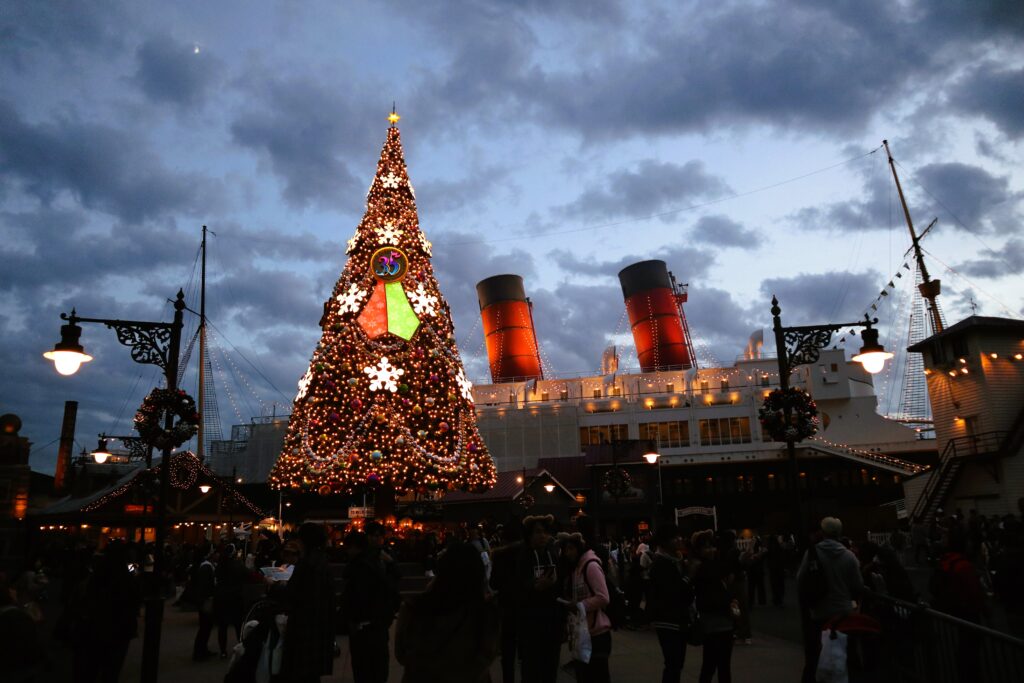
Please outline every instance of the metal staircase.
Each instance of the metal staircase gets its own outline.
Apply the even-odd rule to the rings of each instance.
[[[950,440],[941,454],[939,464],[933,471],[914,507],[911,517],[914,521],[927,524],[931,522],[945,503],[950,492],[957,482],[964,465],[969,460],[989,459],[1009,454],[1008,446],[1013,442],[1014,433],[1022,431],[1024,414],[1018,420],[1015,432],[994,431],[971,436],[958,437]]]

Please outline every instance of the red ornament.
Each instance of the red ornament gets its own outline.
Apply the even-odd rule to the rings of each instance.
[[[448,423],[446,422],[441,422],[438,426],[439,431],[443,433],[449,431],[450,427]]]
[[[362,405],[362,401],[360,399],[356,398],[351,400],[350,405],[354,410],[358,410],[360,409]]]

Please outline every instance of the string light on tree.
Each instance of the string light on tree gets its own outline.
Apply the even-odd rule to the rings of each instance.
[[[472,391],[457,348],[450,310],[440,291],[431,265],[431,245],[421,230],[401,144],[397,113],[391,112],[387,136],[367,199],[367,209],[354,235],[347,243],[349,258],[323,311],[321,336],[299,388],[282,451],[269,480],[277,488],[300,488],[325,494],[380,487],[392,488],[399,494],[412,490],[485,490],[495,484],[495,467],[477,428]]]

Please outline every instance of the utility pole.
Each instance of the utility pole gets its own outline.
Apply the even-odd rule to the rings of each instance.
[[[199,340],[199,364],[198,397],[198,411],[200,416],[197,433],[197,449],[200,462],[205,460],[204,444],[206,395],[205,378],[206,350],[206,318],[205,311],[206,299],[205,295],[206,277],[206,244],[207,226],[203,225],[202,230],[201,253],[201,286],[200,309]]]

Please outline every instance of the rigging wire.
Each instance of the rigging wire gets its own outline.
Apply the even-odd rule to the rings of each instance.
[[[226,336],[222,330],[218,327],[207,316],[207,324],[216,332],[220,339],[228,344],[258,375],[275,391],[287,402],[291,403],[292,399],[288,398],[245,354]]]

